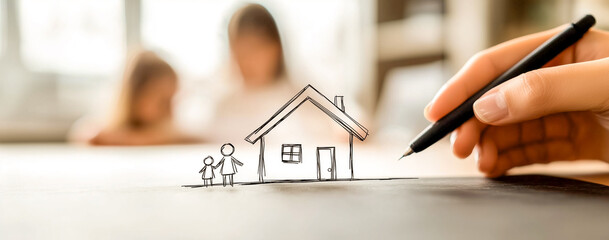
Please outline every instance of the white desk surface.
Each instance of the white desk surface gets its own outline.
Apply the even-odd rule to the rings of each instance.
[[[56,144],[0,144],[0,239],[158,239],[264,239],[283,238],[306,239],[311,237],[325,239],[358,238],[362,239],[380,237],[385,233],[394,238],[407,232],[400,231],[400,226],[407,223],[392,221],[396,216],[404,214],[391,210],[391,203],[371,202],[349,196],[375,192],[379,181],[331,182],[296,184],[235,185],[235,187],[185,188],[180,185],[202,184],[198,171],[201,167],[202,156],[219,151],[217,145],[162,146],[152,147],[93,147]],[[441,143],[422,153],[401,161],[395,161],[402,153],[402,146],[379,146],[365,145],[357,146],[357,153],[367,157],[358,162],[357,178],[381,178],[480,177],[472,158],[459,160],[452,156],[446,143]],[[605,184],[609,183],[609,164],[591,161],[555,163],[518,169],[515,173],[539,173],[571,177]],[[332,209],[342,212],[364,212],[373,209],[376,214],[355,214],[364,218],[353,219],[348,216],[337,216],[326,210],[312,207],[327,203],[328,199],[334,199]],[[236,182],[257,181],[256,164],[246,164],[235,177]],[[236,146],[241,156],[258,156],[255,147]],[[397,184],[406,180],[397,180],[382,185]],[[366,231],[367,221],[376,222]],[[323,201],[317,198],[320,193],[327,197]],[[351,200],[348,204],[340,204],[341,199]],[[312,224],[318,220],[327,224]],[[416,221],[408,222],[412,226]]]

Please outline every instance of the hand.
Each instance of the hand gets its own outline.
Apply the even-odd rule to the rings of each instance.
[[[451,144],[454,155],[463,158],[469,156],[476,147],[478,168],[489,177],[497,177],[503,175],[512,167],[563,160],[594,159],[609,161],[609,33],[592,29],[574,45],[568,48],[541,69],[525,73],[498,86],[488,92],[473,104],[476,117],[466,122],[451,135]],[[509,68],[545,41],[565,28],[561,27],[516,39],[478,53],[452,78],[445,84],[425,109],[425,115],[428,120],[435,122],[448,113],[489,82]]]

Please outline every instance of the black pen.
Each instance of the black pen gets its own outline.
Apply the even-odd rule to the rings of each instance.
[[[540,68],[551,60],[567,48],[582,38],[585,33],[595,24],[596,20],[592,15],[587,15],[576,22],[568,26],[565,30],[549,39],[513,66],[470,97],[463,103],[438,121],[430,125],[411,142],[409,148],[400,159],[417,152],[422,151],[435,143],[470,119],[474,116],[473,103],[488,91],[506,81],[524,73]]]

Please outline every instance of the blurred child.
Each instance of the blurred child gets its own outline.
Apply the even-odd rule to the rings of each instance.
[[[132,59],[125,72],[123,83],[117,106],[106,125],[100,128],[90,124],[76,123],[72,136],[74,141],[87,142],[94,145],[147,145],[181,143],[194,142],[194,139],[179,132],[174,126],[172,120],[172,100],[178,87],[178,76],[172,67],[153,52],[145,51],[139,53]]]

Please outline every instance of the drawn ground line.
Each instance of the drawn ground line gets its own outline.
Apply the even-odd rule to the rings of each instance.
[[[415,180],[420,178],[410,178],[363,178],[347,179],[325,180],[309,179],[287,180],[266,180],[263,183],[259,182],[236,182],[233,184],[238,185],[246,186],[253,185],[267,185],[271,184],[294,183],[325,183],[357,181],[380,181],[403,180]],[[205,186],[201,184],[195,184],[193,185],[181,185],[181,187],[194,188],[199,188]],[[211,186],[219,186],[223,184],[215,184]]]

